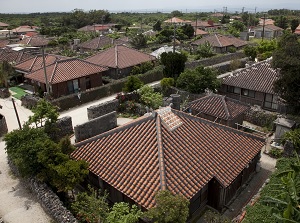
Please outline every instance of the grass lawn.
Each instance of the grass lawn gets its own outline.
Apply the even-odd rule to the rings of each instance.
[[[8,89],[11,91],[12,91],[12,96],[15,97],[15,98],[20,100],[22,96],[28,94],[24,91],[25,90],[19,87],[12,87]]]

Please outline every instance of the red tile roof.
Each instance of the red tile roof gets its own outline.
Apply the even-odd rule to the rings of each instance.
[[[71,58],[71,59],[62,60],[58,60],[54,63],[47,66],[46,68],[47,78],[50,84],[55,84],[59,83],[64,82],[93,74],[102,72],[108,70],[108,68],[93,64],[83,60],[75,58]],[[43,68],[40,69],[35,71],[27,75],[26,74],[26,78],[43,83],[45,83],[44,70]]]
[[[191,23],[191,21],[187,20],[183,20],[179,18],[175,17],[172,18],[164,21],[166,23]]]
[[[12,29],[12,32],[15,33],[19,33],[34,32],[38,32],[35,30],[39,27],[35,26],[20,26],[14,29]]]
[[[10,49],[4,48],[6,49],[0,49],[0,62],[5,61],[13,63],[18,63],[22,61],[26,60],[33,57],[34,56],[26,52],[22,51],[15,51]]]
[[[225,187],[228,187],[241,172],[261,150],[264,143],[262,138],[221,125],[178,111],[172,110],[182,124],[171,131],[158,114],[144,116],[130,123],[76,144],[77,149],[70,155],[74,158],[80,160],[86,160],[89,164],[89,170],[103,180],[145,208],[152,208],[155,204],[155,192],[162,189],[167,189],[176,194],[182,194],[189,200],[214,177]]]
[[[98,37],[93,39],[82,43],[77,46],[88,49],[95,50],[106,48],[114,45],[121,44],[126,44],[126,42],[122,40],[118,39],[113,39],[106,36],[100,36]]]
[[[2,23],[4,22],[0,22],[0,27],[8,27],[9,25],[10,24]]]
[[[206,35],[209,33],[207,32],[197,28],[195,32],[196,32],[196,36],[199,35]]]
[[[273,87],[273,83],[277,80],[279,75],[279,71],[272,68],[271,65],[271,60],[267,60],[260,62],[252,65],[252,66],[241,69],[228,75],[222,79],[222,84],[233,86],[237,87],[265,93],[274,94]]]
[[[226,36],[218,34],[213,34],[197,40],[191,43],[193,45],[200,45],[205,43],[208,42],[214,47],[226,47],[231,46],[240,47],[248,44],[247,43],[247,42],[232,36]]]
[[[251,108],[250,107],[250,106],[235,100],[222,95],[218,95],[212,93],[208,95],[196,100],[189,103],[189,107],[193,110],[201,113],[220,118],[226,120],[231,120],[242,114]]]
[[[39,69],[43,68],[43,60],[42,55],[37,55],[25,61],[23,61],[15,65],[14,68],[17,70],[28,73]],[[54,63],[59,60],[62,60],[69,59],[69,57],[67,57],[59,55],[49,54],[45,54],[45,62],[46,66]]]
[[[106,50],[88,58],[85,60],[92,63],[101,65],[114,68],[121,68],[119,69],[135,66],[141,64],[145,62],[156,60],[156,58],[155,57],[150,55],[128,47],[123,45],[117,45],[114,47],[112,47]]]
[[[259,26],[255,29],[261,30],[263,29],[267,30],[278,31],[282,31],[283,29],[277,26],[273,25],[265,25],[264,29],[263,26]]]
[[[0,39],[0,48],[3,48],[10,43],[10,41],[5,39]]]
[[[40,36],[33,36],[31,37],[26,37],[20,41],[19,40],[18,44],[22,44],[31,46],[36,47],[44,46],[48,45],[49,41],[50,40]]]

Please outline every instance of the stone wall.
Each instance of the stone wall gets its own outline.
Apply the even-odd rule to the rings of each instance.
[[[189,62],[188,61],[185,65],[185,68],[191,69],[196,68],[196,67],[201,65],[205,67],[207,66],[211,66],[217,64],[223,63],[224,62],[231,61],[236,59],[240,59],[245,57],[245,54],[242,52],[235,52],[237,53],[232,53],[219,56],[211,57],[213,58],[208,58],[200,60]]]
[[[63,203],[62,203],[57,195],[44,183],[39,182],[37,179],[33,178],[28,178],[30,179],[21,179],[27,188],[29,188],[36,197],[46,213],[50,215],[56,222],[63,223],[75,223],[79,222],[77,220],[68,209],[64,207]],[[9,160],[8,163],[12,171],[16,176],[20,177],[20,175],[15,165]]]
[[[21,100],[21,105],[29,109],[31,109],[37,105],[37,103],[40,99],[41,98],[31,95],[26,95],[22,97]]]
[[[0,98],[6,98],[10,96],[10,92],[9,92],[8,88],[0,88]]]
[[[0,137],[1,137],[8,132],[8,130],[6,120],[4,116],[0,114]]]
[[[57,120],[55,127],[57,130],[53,136],[55,140],[58,140],[68,135],[69,136],[73,134],[75,132],[73,131],[72,118],[70,116],[66,116],[66,117],[61,118]]]
[[[104,115],[114,111],[117,111],[119,105],[119,101],[116,99],[114,99],[114,100],[99,104],[100,105],[95,105],[88,108],[87,109],[88,120],[90,120]]]
[[[117,114],[114,110],[114,112],[109,113],[100,117],[93,119],[81,125],[78,125],[74,127],[76,143],[81,141],[92,137],[117,127]]]
[[[263,127],[267,127],[271,129],[275,128],[274,127],[274,121],[275,121],[277,117],[277,113],[266,111],[257,106],[253,106],[248,112],[246,112],[244,120],[256,125]]]

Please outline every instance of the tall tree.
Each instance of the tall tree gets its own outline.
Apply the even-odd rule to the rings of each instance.
[[[173,195],[170,191],[166,190],[162,190],[164,191],[159,191],[156,195],[155,200],[156,198],[156,205],[155,207],[150,209],[145,215],[149,218],[153,220],[155,221],[153,222],[166,223],[186,223],[189,213],[189,201],[181,195]]]
[[[278,48],[274,51],[273,55],[272,66],[280,69],[280,75],[278,80],[274,84],[274,91],[280,95],[287,103],[295,114],[300,112],[300,52],[300,44],[295,34],[285,34],[281,39],[278,44]]]
[[[289,28],[288,27],[288,22],[287,17],[281,15],[281,16],[276,19],[275,21],[275,25],[283,29]]]
[[[134,205],[130,208],[129,204],[127,203],[121,202],[119,203],[115,203],[108,215],[107,218],[107,222],[110,223],[137,223],[142,214],[142,213],[138,208],[136,205]]]
[[[153,26],[153,30],[156,31],[161,31],[162,29],[161,25],[161,21],[159,19]]]
[[[291,27],[292,33],[294,33],[296,29],[299,25],[299,20],[297,19],[293,19],[291,22]]]
[[[200,66],[193,70],[192,69],[188,69],[184,72],[180,74],[179,78],[177,80],[177,87],[178,87],[185,90],[195,94],[204,93],[206,89],[210,89],[211,91],[215,91],[220,86],[220,82],[217,78],[217,74],[216,71],[210,68],[205,68],[202,66]]]
[[[184,71],[185,65],[186,60],[187,62],[187,56],[183,54],[170,52],[167,53],[165,52],[161,54],[161,63],[165,66],[164,69],[164,76],[167,77],[171,77],[175,79],[176,80],[180,73]]]

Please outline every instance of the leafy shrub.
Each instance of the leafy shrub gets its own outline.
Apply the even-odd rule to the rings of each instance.
[[[161,89],[162,87],[162,92],[165,94],[170,87],[173,86],[174,86],[175,82],[174,78],[164,78],[160,81]]]
[[[270,155],[275,158],[281,158],[283,153],[283,150],[281,149],[276,148],[272,148],[270,151]]]
[[[162,105],[162,101],[163,97],[162,94],[158,93],[159,92],[154,92],[154,89],[151,87],[147,85],[144,85],[143,87],[138,90],[140,91],[138,91],[141,97],[141,101],[143,104],[148,106],[154,109],[160,108],[158,107]]]
[[[141,87],[143,86],[143,84],[141,80],[136,76],[131,75],[131,76],[128,77],[123,89],[121,89],[125,92],[131,92],[137,90]]]

